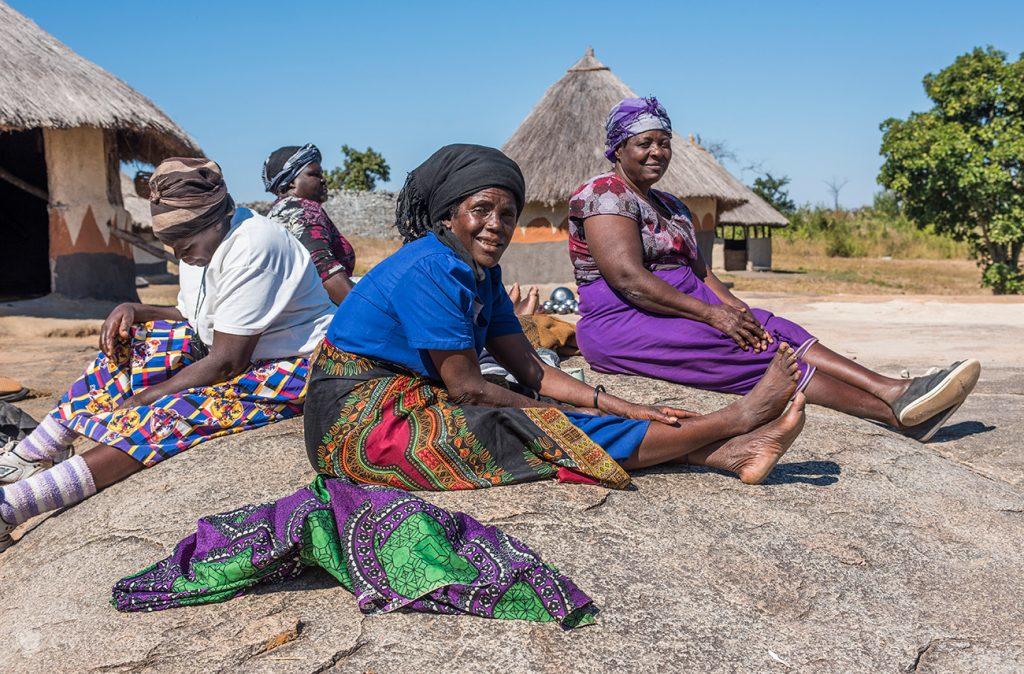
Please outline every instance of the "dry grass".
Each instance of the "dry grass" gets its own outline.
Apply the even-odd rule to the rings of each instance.
[[[981,271],[973,262],[967,260],[933,259],[886,259],[877,257],[849,258],[830,257],[800,241],[791,243],[780,237],[773,240],[773,273],[749,272],[737,273],[717,272],[721,279],[733,282],[736,290],[818,294],[826,295],[839,293],[877,295],[925,294],[930,295],[991,295],[991,291],[980,286]]]

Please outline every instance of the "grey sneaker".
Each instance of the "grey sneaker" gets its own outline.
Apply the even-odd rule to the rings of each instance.
[[[17,525],[8,522],[0,515],[0,553],[15,544],[11,534]],[[2,503],[5,499],[2,491],[0,491],[0,503]]]
[[[925,376],[914,378],[906,392],[890,405],[896,417],[904,428],[915,427],[932,420],[950,408],[959,407],[973,389],[979,379],[981,368],[980,362],[975,359],[959,361],[944,369]]]
[[[12,532],[16,525],[12,525],[0,519],[0,553],[15,544],[15,542],[10,533]]]
[[[905,428],[899,431],[904,435],[923,443],[928,442],[945,423],[961,406],[962,402],[941,411],[933,417],[917,425]]]
[[[14,448],[0,454],[0,486],[14,483],[29,477],[52,466],[52,462],[40,460],[36,461],[31,461],[20,456]]]

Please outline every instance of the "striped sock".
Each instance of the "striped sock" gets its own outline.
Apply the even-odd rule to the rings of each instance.
[[[66,457],[77,433],[66,428],[48,414],[43,419],[36,429],[18,443],[15,450],[20,457],[31,461],[43,461],[58,462]]]
[[[7,524],[19,524],[36,515],[80,502],[97,492],[92,475],[82,456],[75,456],[24,480],[0,488],[0,516]]]

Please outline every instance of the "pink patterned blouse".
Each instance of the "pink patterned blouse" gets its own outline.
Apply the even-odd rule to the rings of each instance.
[[[683,202],[668,193],[651,189],[648,196],[672,215],[668,220],[654,207],[630,189],[616,173],[610,172],[592,178],[579,187],[569,199],[569,253],[573,264],[577,284],[582,285],[600,279],[601,274],[589,251],[584,228],[584,220],[591,216],[606,214],[624,216],[636,221],[641,238],[644,266],[650,270],[675,268],[689,264],[697,258],[695,234],[690,212]]]
[[[322,281],[326,280],[337,273],[343,273],[349,278],[353,273],[356,259],[354,249],[333,223],[320,203],[307,199],[291,196],[279,197],[266,216],[283,224],[308,250]]]

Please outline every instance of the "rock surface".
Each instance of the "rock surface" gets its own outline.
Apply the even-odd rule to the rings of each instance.
[[[408,614],[362,618],[352,597],[322,572],[222,604],[141,615],[118,614],[106,603],[115,580],[165,556],[200,516],[289,493],[311,479],[297,420],[208,444],[122,483],[65,512],[29,523],[19,544],[0,555],[0,620],[6,640],[0,650],[0,671],[375,671],[829,670],[1008,671],[1024,669],[1024,373],[1019,356],[1020,306],[932,304],[907,300],[822,303],[794,297],[760,296],[756,302],[802,323],[831,346],[889,374],[908,366],[915,373],[968,353],[981,357],[986,367],[975,393],[928,446],[921,446],[873,425],[812,407],[805,431],[764,487],[749,487],[718,473],[680,469],[651,470],[636,477],[634,492],[546,483],[461,494],[428,494],[425,498],[507,529],[569,575],[603,608],[597,625],[565,634],[554,626]],[[67,305],[67,319],[25,317],[54,315],[54,304],[35,302],[1,310],[0,369],[29,386],[37,397],[18,404],[38,417],[50,407],[95,351],[97,320],[83,320],[83,307]],[[645,402],[670,401],[704,412],[720,407],[728,398],[641,379],[604,377],[587,372],[588,380]]]
[[[1020,398],[1021,378],[1019,371],[983,381],[977,397],[954,418],[950,438],[925,447],[861,421],[812,407],[806,430],[764,487],[749,487],[726,475],[677,467],[638,474],[632,492],[544,483],[472,493],[426,495],[431,502],[467,513],[523,539],[590,593],[602,609],[597,625],[569,633],[549,625],[405,614],[363,618],[350,595],[321,572],[221,604],[146,614],[119,614],[107,604],[115,580],[167,555],[178,539],[192,531],[196,517],[287,494],[310,479],[297,420],[202,446],[35,525],[15,547],[0,556],[3,593],[0,616],[7,642],[0,652],[1,671],[327,671],[589,671],[670,669],[1004,671],[1024,668],[1024,536],[1019,409],[1001,408],[1017,432],[1000,456],[976,456],[964,466],[970,447],[958,433],[999,396]],[[728,398],[638,379],[588,374],[589,380],[651,402],[673,401],[705,412]],[[1016,466],[1010,480],[1000,477],[1008,461]]]

